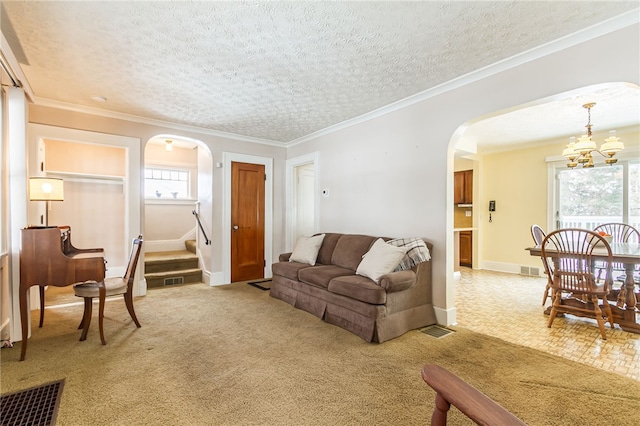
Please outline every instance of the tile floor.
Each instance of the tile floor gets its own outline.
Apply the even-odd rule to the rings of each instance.
[[[602,339],[595,320],[576,317],[568,315],[556,318],[551,329],[547,327],[548,317],[543,314],[545,308],[541,305],[546,279],[466,268],[461,268],[461,277],[456,282],[456,301],[458,325],[462,327],[546,352],[626,376],[640,381],[640,335],[623,331],[618,327],[611,329],[606,325],[607,340]],[[546,306],[551,303],[548,298]]]

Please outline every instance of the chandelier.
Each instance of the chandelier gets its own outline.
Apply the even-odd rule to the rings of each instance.
[[[579,138],[576,143],[575,137],[571,137],[569,143],[563,151],[562,156],[568,159],[569,163],[566,165],[570,168],[574,168],[581,163],[583,168],[590,168],[594,167],[592,153],[595,152],[605,157],[605,164],[612,165],[618,161],[614,158],[615,154],[624,149],[624,145],[616,135],[616,130],[610,131],[609,138],[607,138],[601,146],[600,150],[597,150],[596,143],[592,140],[591,109],[596,103],[587,103],[582,106],[588,110],[588,122],[586,126],[587,133]]]

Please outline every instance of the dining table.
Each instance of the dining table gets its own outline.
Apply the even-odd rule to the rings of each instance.
[[[612,262],[624,264],[625,276],[621,288],[610,293],[616,303],[611,305],[614,323],[618,324],[624,331],[640,334],[640,304],[635,291],[636,283],[634,279],[634,272],[636,272],[636,266],[640,264],[640,244],[627,242],[615,242],[610,244],[612,255]],[[595,261],[606,261],[608,257],[608,253],[605,247],[595,246],[591,255]],[[531,256],[542,257],[542,245],[538,245],[527,248]],[[546,247],[546,254],[555,262],[553,249]],[[560,303],[580,303],[573,298],[563,298]],[[548,315],[550,311],[550,307],[544,312]]]

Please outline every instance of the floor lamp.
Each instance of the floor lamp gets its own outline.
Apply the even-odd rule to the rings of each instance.
[[[50,201],[64,201],[64,192],[63,179],[56,178],[36,177],[31,177],[29,180],[29,201],[46,201],[45,222],[45,226],[48,227],[48,212],[50,208]]]

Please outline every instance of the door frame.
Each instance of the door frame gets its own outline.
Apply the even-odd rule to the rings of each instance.
[[[319,188],[319,152],[316,151],[311,153],[286,160],[286,175],[285,179],[286,185],[286,195],[285,206],[286,216],[285,239],[285,248],[287,252],[292,251],[295,244],[294,238],[297,218],[295,212],[295,207],[296,189],[297,183],[296,179],[295,168],[303,165],[310,164],[314,164],[314,233],[319,229],[319,203],[320,205],[318,186]]]
[[[264,275],[265,279],[271,277],[272,252],[273,241],[273,159],[268,157],[264,157],[228,152],[223,152],[223,166],[224,170],[223,177],[223,191],[224,195],[223,200],[222,247],[223,284],[231,284],[231,186],[231,162],[239,162],[264,165],[266,174],[265,189],[265,213],[264,248],[265,260]]]

